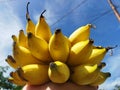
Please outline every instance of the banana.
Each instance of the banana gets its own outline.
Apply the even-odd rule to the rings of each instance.
[[[27,10],[26,17],[27,21],[26,28],[27,33],[31,32],[31,33],[35,35],[35,25],[32,20],[31,20],[29,15],[28,6],[30,3],[29,1],[27,4],[26,10],[27,8],[26,12]]]
[[[91,24],[87,24],[87,25],[81,27],[74,31],[69,37],[69,39],[71,43],[71,45],[73,45],[78,42],[88,40],[90,36],[90,31],[91,27],[95,27]]]
[[[42,12],[36,25],[34,23],[31,19],[29,13],[28,7],[30,3],[31,2],[28,2],[26,8],[26,18],[27,22],[26,26],[26,30],[27,36],[22,29],[21,31],[20,29],[18,36],[14,35],[12,35],[13,43],[13,54],[8,56],[6,60],[6,61],[9,65],[15,69],[15,71],[10,73],[11,77],[7,80],[13,83],[18,85],[23,86],[26,84],[35,85],[41,85],[46,83],[50,81],[54,83],[65,83],[69,80],[79,85],[84,85],[97,86],[101,84],[109,77],[110,77],[110,73],[108,72],[102,72],[101,69],[106,66],[106,63],[102,62],[101,62],[104,58],[108,50],[115,48],[113,47],[109,47],[95,46],[93,45],[94,41],[89,39],[90,37],[90,30],[92,27],[95,28],[92,24],[87,24],[84,26],[82,26],[77,29],[68,37],[67,37],[62,33],[61,29],[57,29],[54,33],[53,36],[50,27],[46,21],[44,16],[43,15],[46,10]]]
[[[6,60],[5,60],[11,67],[15,69],[19,67],[15,60],[14,59],[11,55],[8,55]]]
[[[24,86],[26,84],[24,82],[20,81],[17,80],[11,77],[9,79],[8,77],[8,82],[10,82],[19,86]]]
[[[15,72],[11,72],[10,75],[14,80],[12,81],[16,80],[14,81],[18,81],[19,82],[18,86],[19,84],[23,86],[24,85],[28,82],[27,81],[20,77],[18,73],[17,74],[17,69]]]
[[[58,61],[58,60],[62,62],[66,62],[67,59],[69,55],[70,43],[67,38],[68,37],[65,37],[62,33],[60,29],[57,29],[50,39],[49,46],[49,50],[50,54],[54,61]]]
[[[48,43],[43,39],[37,37],[31,33],[28,33],[28,45],[30,52],[31,50],[32,55],[39,59],[40,60],[44,62],[48,63],[52,61],[52,59],[50,55],[48,47]]]
[[[49,42],[49,40],[52,34],[51,30],[49,26],[45,20],[44,15],[43,17],[43,13],[47,10],[45,10],[41,13],[40,18],[35,28],[35,35],[41,38],[42,38],[48,42]]]
[[[71,66],[76,66],[84,63],[84,60],[88,58],[90,55],[92,51],[92,48],[93,40],[85,40],[87,41],[82,41],[77,43],[71,47],[70,53],[69,57],[67,61],[67,64]]]
[[[70,75],[70,71],[68,67],[65,63],[58,61],[54,61],[56,62],[52,62],[49,64],[48,75],[51,81],[55,83],[64,83],[69,79]]]
[[[98,76],[90,85],[91,86],[97,86],[105,82],[106,79],[112,75],[108,72],[100,72]]]
[[[72,69],[73,74],[72,72],[70,79],[74,82],[79,85],[88,85],[92,82],[97,78],[100,71],[102,67],[103,66],[99,66],[96,64],[94,65],[83,65],[77,66],[73,68]]]
[[[40,85],[45,83],[49,81],[48,72],[48,65],[38,64],[28,64],[30,65],[26,65],[20,68],[18,68],[17,72],[19,73],[20,77],[21,77],[28,82],[27,83],[27,84],[34,85]]]
[[[13,42],[15,42],[19,44],[19,45],[24,47],[27,48],[28,48],[27,42],[27,38],[26,35],[25,35],[23,30],[20,30],[19,33],[18,38],[16,35],[12,35]]]
[[[24,47],[28,48],[27,42],[27,38],[26,35],[25,35],[23,30],[20,30],[19,32],[18,41],[19,45]]]
[[[88,59],[84,60],[85,62],[83,63],[90,64],[94,64],[92,65],[96,64],[100,64],[100,63],[104,58],[107,52],[111,49],[113,48],[111,47],[105,47],[107,48],[100,46],[97,47],[96,45],[96,47],[94,46],[91,54]]]
[[[17,42],[18,44],[18,39],[16,35],[12,35],[12,38],[13,42]]]
[[[16,62],[20,67],[28,64],[39,63],[43,63],[41,61],[35,58],[27,48],[17,45],[19,44],[15,42],[13,44],[13,56]]]

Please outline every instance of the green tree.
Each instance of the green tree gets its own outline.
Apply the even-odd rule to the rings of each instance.
[[[114,90],[120,90],[120,85],[115,85],[115,86]]]
[[[23,87],[19,86],[13,84],[8,81],[8,77],[5,77],[4,74],[8,72],[6,71],[10,68],[8,66],[4,67],[0,66],[0,89],[1,89],[5,90],[3,89],[11,90],[21,90],[21,88]]]

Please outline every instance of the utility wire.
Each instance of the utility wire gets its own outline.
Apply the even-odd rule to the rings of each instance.
[[[55,24],[59,22],[66,17],[77,9],[87,1],[88,0],[84,0],[81,2],[75,7],[68,12],[64,15],[51,25],[51,27],[55,25]]]
[[[108,14],[112,12],[111,8],[110,10],[108,10],[102,13],[97,17],[95,18],[91,21],[90,22],[92,23],[99,19],[99,18],[103,17]],[[120,7],[120,6],[115,7],[118,8]]]
[[[51,27],[58,23],[59,22],[73,12],[86,2],[88,0],[84,0],[81,2],[75,7],[68,12],[64,15],[51,25]],[[108,10],[100,14],[92,20],[90,22],[92,23],[99,19],[100,18],[112,12],[112,10]],[[120,6],[116,6],[116,8],[119,8]]]
[[[90,21],[92,23],[96,21],[100,18],[113,11],[109,10],[107,11],[106,11],[102,13],[98,16],[94,18],[94,19]]]

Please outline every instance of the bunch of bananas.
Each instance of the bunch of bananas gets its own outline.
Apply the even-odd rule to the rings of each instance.
[[[28,9],[28,2],[27,7],[27,11],[26,16],[27,22],[26,29],[26,33],[25,35],[24,30],[20,30],[18,36],[14,35],[12,35],[13,43],[13,51],[12,55],[8,55],[6,61],[9,65],[15,69],[15,71],[11,72],[10,75],[11,76],[8,80],[13,83],[21,86],[27,84],[36,85],[40,85],[50,81],[54,83],[64,83],[68,81],[68,80],[73,82],[79,85],[87,85],[96,86],[102,84],[109,76],[110,78],[110,73],[108,72],[102,72],[101,70],[106,64],[102,61],[107,52],[111,47],[94,46],[94,42],[92,39],[88,39],[90,38],[90,29],[94,26],[90,24],[83,26],[82,26],[76,30],[68,37],[63,34],[61,30],[62,29],[57,29],[52,35],[52,33],[49,26],[45,20],[45,18],[43,15],[45,11],[42,12],[39,19],[37,24],[35,25],[32,21],[29,14]]]

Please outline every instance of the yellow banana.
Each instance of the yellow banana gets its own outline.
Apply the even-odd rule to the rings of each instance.
[[[70,53],[69,57],[67,61],[68,65],[73,66],[79,65],[84,63],[84,60],[88,58],[90,55],[92,51],[92,48],[93,40],[85,40],[87,41],[82,41],[77,43],[71,47]]]
[[[54,61],[56,62],[52,62],[49,64],[48,75],[51,81],[55,83],[64,83],[68,80],[70,75],[70,71],[68,67],[65,63],[58,61]]]
[[[73,45],[78,42],[88,40],[90,36],[90,28],[94,26],[90,24],[88,24],[86,25],[81,27],[74,31],[69,37],[69,39],[71,43],[71,45]]]
[[[97,47],[93,47],[92,53],[91,54],[88,59],[84,60],[85,62],[83,63],[90,64],[94,64],[92,65],[96,64],[100,64],[100,63],[104,58],[109,49],[112,49],[112,46],[111,48],[109,47],[104,48],[104,47],[99,46]]]
[[[44,15],[43,17],[43,13],[47,10],[45,10],[41,13],[40,18],[35,28],[35,35],[41,38],[42,38],[48,42],[49,42],[49,40],[51,36],[52,35],[51,30],[49,26],[45,20]]]
[[[17,71],[17,69],[15,72],[11,72],[10,75],[14,80],[12,81],[16,80],[14,81],[18,81],[20,83],[17,85],[21,84],[19,85],[24,85],[28,82],[27,81],[20,77]]]
[[[79,85],[86,85],[97,86],[101,84],[109,77],[110,77],[110,73],[106,72],[101,72],[101,69],[107,65],[103,62],[101,62],[104,58],[105,55],[109,49],[113,49],[115,47],[107,47],[107,48],[100,46],[94,46],[93,44],[93,40],[89,40],[90,34],[90,29],[95,26],[88,24],[84,25],[86,26],[82,26],[75,30],[68,38],[62,33],[60,29],[57,29],[53,35],[52,34],[50,27],[46,21],[44,16],[43,15],[46,10],[42,12],[36,25],[33,22],[30,17],[28,7],[30,3],[31,2],[28,2],[26,8],[26,21],[27,19],[26,31],[27,35],[26,36],[23,30],[19,30],[19,34],[18,36],[14,35],[12,35],[13,43],[13,55],[8,55],[6,61],[9,65],[15,69],[15,71],[10,73],[11,78],[7,79],[11,82],[18,85],[22,86],[26,84],[35,85],[41,85],[45,83],[50,81],[54,83],[64,83],[68,81],[69,79],[75,83]]]
[[[67,38],[68,37],[65,37],[62,33],[60,29],[57,29],[50,39],[49,46],[49,50],[50,54],[54,61],[58,61],[58,60],[62,62],[66,62],[67,59],[69,55],[70,43]]]
[[[15,60],[14,59],[11,55],[8,55],[6,61],[11,67],[15,69],[19,67]]]
[[[16,35],[12,35],[13,42],[17,42],[18,44],[18,39]]]
[[[97,86],[105,82],[106,79],[112,75],[108,72],[100,72],[98,76],[90,85],[93,86]]]
[[[39,59],[40,60],[44,62],[49,63],[51,60],[52,62],[52,59],[50,55],[48,47],[48,43],[43,39],[37,37],[31,33],[28,33],[28,42],[29,50],[31,51],[32,55]]]
[[[23,30],[20,30],[19,32],[18,41],[19,45],[24,47],[28,48],[27,42],[27,38],[26,35],[25,35]]]
[[[30,65],[26,65],[20,68],[18,68],[17,72],[19,73],[20,77],[21,77],[27,81],[27,84],[34,85],[40,85],[45,83],[49,81],[48,72],[48,65],[38,64],[28,64]]]
[[[79,85],[88,85],[92,82],[97,78],[101,68],[103,67],[101,66],[97,66],[97,64],[93,65],[82,65],[74,67],[72,70],[73,74],[72,72],[70,79],[74,82]]]
[[[29,15],[28,6],[30,2],[28,2],[27,5],[26,9],[27,8],[26,18],[27,20],[26,29],[27,33],[32,32],[30,33],[35,34],[35,25],[32,20],[31,20]]]
[[[19,86],[24,86],[26,84],[24,82],[20,81],[17,80],[11,77],[7,79],[9,80],[8,81]]]
[[[20,30],[19,32],[19,36],[17,37],[16,35],[12,35],[13,42],[16,42],[21,46],[28,48],[27,42],[27,38],[26,35],[25,35],[23,30]]]
[[[43,63],[41,61],[35,58],[27,48],[17,45],[19,44],[15,42],[13,44],[13,56],[16,62],[20,67],[28,64],[39,63]]]

